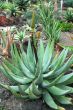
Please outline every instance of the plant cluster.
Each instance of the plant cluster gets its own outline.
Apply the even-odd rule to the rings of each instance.
[[[0,38],[1,42],[0,49],[2,51],[2,55],[8,57],[10,52],[9,52],[12,44],[14,43],[18,43],[20,45],[24,43],[24,40],[26,31],[19,30],[15,28],[8,29],[8,27],[6,33],[3,29],[0,33]],[[6,53],[7,53],[7,54],[6,55]]]
[[[68,22],[73,22],[73,8],[68,8],[66,12],[66,13],[65,17]]]
[[[58,42],[61,35],[61,28],[59,24],[59,23],[55,17],[54,12],[54,8],[52,3],[50,1],[48,6],[45,6],[45,5],[41,3],[40,7],[39,11],[40,9],[40,14],[41,22],[43,26],[43,29],[45,33],[47,38],[51,40],[53,39],[55,43]]]
[[[6,15],[10,17],[11,16],[15,16],[21,13],[18,8],[17,6],[16,8],[16,5],[10,2],[1,2],[0,5],[0,10],[4,11],[8,14]]]
[[[25,32],[22,31],[18,32],[17,30],[17,35],[16,33],[15,39],[21,41],[19,42],[23,42],[25,36]]]
[[[15,5],[9,2],[1,2],[0,5],[0,9],[9,9]]]
[[[60,22],[61,30],[67,32],[73,30],[73,24],[72,23],[64,22]]]

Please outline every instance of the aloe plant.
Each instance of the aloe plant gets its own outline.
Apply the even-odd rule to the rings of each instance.
[[[14,39],[17,40],[19,40],[20,42],[24,42],[23,41],[25,37],[25,31],[20,31],[20,32],[16,30],[17,33]]]
[[[0,86],[1,86],[7,89],[13,93],[16,97],[27,99],[37,99],[41,97],[43,97],[43,99],[46,103],[46,104],[52,108],[57,110],[61,110],[63,108],[58,105],[60,103],[63,104],[72,104],[72,98],[70,98],[68,94],[71,93],[73,93],[73,88],[68,85],[72,83],[73,83],[73,73],[69,74],[65,74],[68,70],[70,66],[73,62],[73,54],[66,62],[66,58],[68,51],[68,49],[64,49],[59,55],[54,55],[54,42],[52,41],[51,43],[49,42],[46,47],[45,49],[42,41],[40,39],[40,44],[37,50],[37,55],[38,59],[36,59],[35,54],[31,45],[31,44],[30,40],[28,44],[27,52],[23,51],[23,47],[21,47],[21,51],[20,54],[17,50],[16,46],[15,45],[13,49],[12,47],[12,59],[10,60],[4,59],[1,66],[0,67],[0,71],[8,78],[9,78],[12,83],[12,85],[7,85],[0,82]],[[59,103],[57,103],[58,101]]]
[[[56,16],[56,14],[54,10],[54,7],[52,3],[50,1],[47,5],[46,7],[42,2],[39,9],[40,14],[39,14],[41,19],[42,27],[43,25],[43,30],[45,34],[47,39],[54,40],[55,44],[56,43],[58,42],[60,37],[61,37],[61,29],[60,24],[56,18],[55,14]]]

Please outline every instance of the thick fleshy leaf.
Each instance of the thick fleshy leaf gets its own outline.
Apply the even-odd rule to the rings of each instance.
[[[11,60],[13,64],[17,66],[17,68],[21,69],[20,68],[20,66],[18,60],[19,62],[18,58],[21,56],[19,55],[20,51],[19,53],[15,45],[13,45],[11,49],[12,51],[12,55],[11,53],[12,60]]]
[[[33,91],[32,84],[29,86],[30,87],[26,89],[25,92],[26,93],[27,93],[30,99],[38,99],[40,97],[36,95],[35,95]]]
[[[3,66],[10,78],[12,78],[12,80],[21,84],[25,84],[31,82],[33,80],[26,77],[21,77],[16,75],[12,73],[10,69],[4,64],[3,65]]]
[[[28,99],[28,95],[23,95],[19,93],[12,89],[10,89],[10,90],[15,97],[19,98]]]
[[[16,47],[15,48],[15,54],[17,57],[19,68],[23,69],[22,70],[22,71],[26,77],[30,78],[34,78],[34,76],[24,64],[22,60],[21,59]]]
[[[13,64],[9,62],[9,61],[5,59],[4,62],[6,66],[10,69],[11,69],[11,71],[15,74],[19,76],[24,76],[23,72]]]
[[[60,106],[58,106],[58,110],[66,110],[66,109]]]
[[[32,85],[32,89],[33,93],[37,96],[41,96],[41,89],[40,91],[38,87],[33,81]]]
[[[59,69],[54,73],[57,74],[57,75],[63,72],[66,72],[70,67],[73,62],[73,54],[66,63]]]
[[[73,93],[73,88],[69,86],[63,85],[60,85],[56,86],[64,90],[70,90],[69,94],[70,93]]]
[[[15,83],[16,81],[13,79],[12,78],[8,73],[8,71],[2,66],[0,66],[0,70],[11,82]]]
[[[54,79],[52,81],[50,77],[49,82],[51,80],[50,84],[48,86],[50,87],[56,85],[57,83],[64,74],[63,72],[62,74],[61,74],[57,77]]]
[[[30,39],[29,41],[27,51],[27,59],[29,67],[34,74],[35,64],[35,54],[34,56],[33,51],[31,46]]]
[[[54,86],[47,88],[50,93],[54,95],[64,95],[69,93],[71,91],[69,90],[64,90],[61,88]]]
[[[37,53],[38,57],[38,61],[39,69],[43,70],[42,69],[42,66],[44,53],[44,47],[42,41],[40,39],[40,45],[39,45]]]
[[[8,86],[10,91],[11,90],[12,90],[16,92],[19,92],[19,87],[17,86]]]
[[[52,75],[55,71],[55,70],[56,69],[52,70],[44,74],[43,75],[44,78],[46,78]]]
[[[34,78],[34,76],[28,69],[24,64],[22,60],[19,58],[19,64],[22,70],[22,71],[26,77],[30,78]]]
[[[51,53],[49,52],[51,51],[50,44],[51,46],[50,41],[47,45],[47,47],[46,47],[43,59],[43,68],[44,68],[46,64],[47,64]],[[51,59],[51,58],[50,57],[50,59]],[[50,62],[50,61],[49,60],[49,62]],[[44,73],[44,70],[43,71]]]
[[[50,66],[50,68],[52,68],[57,65],[58,68],[62,63],[63,61],[61,60],[65,58],[63,57],[66,56],[66,55],[68,51],[69,50],[65,50],[65,48],[59,55],[56,59],[54,59]]]
[[[50,82],[47,80],[43,80],[42,85],[43,88],[47,87],[48,85],[49,87]]]
[[[27,57],[27,53],[25,53],[23,48],[22,46],[21,53],[21,59],[26,67],[30,72],[34,73],[31,69],[30,65],[29,65]],[[33,59],[35,60],[35,64],[36,64],[36,62],[35,55]],[[33,66],[35,67],[35,65]],[[35,70],[35,68],[33,69]]]
[[[61,79],[56,83],[59,84],[63,84],[67,85],[73,83],[73,73],[69,73],[71,74],[67,74],[61,77]]]
[[[40,68],[39,69],[39,64],[37,62],[37,66],[35,67],[37,67],[35,73],[36,79],[33,81],[37,84],[41,84],[43,80],[43,76]]]
[[[21,53],[22,51],[21,55],[21,59],[26,67],[29,69],[27,58],[27,56],[23,49],[21,49]]]
[[[43,79],[42,86],[45,87],[51,87],[57,84],[57,83],[64,74],[63,72],[62,74],[60,74],[57,78],[53,79],[52,79],[48,77],[49,81],[45,79],[44,81]]]
[[[20,94],[27,95],[25,92],[26,89],[29,88],[29,84],[25,84],[27,85],[18,85],[18,86],[20,93]]]
[[[54,48],[54,43],[53,40],[49,47],[46,47],[46,48],[43,59],[43,72],[45,72],[48,68],[50,64],[51,61]],[[49,52],[49,53],[48,54],[48,52]]]
[[[48,92],[45,92],[43,95],[44,100],[48,106],[49,106],[54,109],[58,109],[58,108],[57,104],[56,104],[51,96]]]
[[[33,93],[31,89],[29,87],[29,94],[28,94],[30,99],[38,99],[40,97],[38,96],[37,96]]]
[[[59,103],[64,104],[68,104],[66,105],[71,104],[72,104],[71,100],[73,99],[68,97],[62,96],[55,96],[56,99]]]
[[[9,90],[9,86],[0,82],[0,86],[8,90]]]

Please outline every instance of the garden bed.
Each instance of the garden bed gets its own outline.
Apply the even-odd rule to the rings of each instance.
[[[1,50],[0,57],[0,110],[54,110],[52,109],[61,110],[73,110],[73,106],[69,105],[69,106],[60,105],[63,104],[73,104],[73,25],[71,26],[73,15],[73,9],[71,9],[67,10],[66,15],[62,16],[62,13],[60,19],[56,17],[57,7],[57,2],[49,2],[49,5],[47,0],[43,2],[41,0],[40,2],[35,4],[35,5],[29,0],[28,1],[22,0],[23,1],[19,0],[18,1],[17,3],[13,2],[5,2],[4,5],[2,1],[0,7],[2,11],[3,12],[7,14],[0,14],[0,38],[1,42],[0,49]],[[66,49],[62,49],[67,47],[71,49],[70,50]],[[65,107],[65,109],[63,108],[61,107]],[[29,14],[27,12],[28,10]],[[69,25],[66,24],[69,23]]]
[[[0,26],[4,27],[17,25],[22,26],[23,26],[25,22],[26,21],[22,19],[24,18],[18,17],[10,17],[9,19],[5,17],[1,17],[0,15]]]

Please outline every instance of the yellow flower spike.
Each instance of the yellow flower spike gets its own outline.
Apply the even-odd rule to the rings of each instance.
[[[35,26],[35,11],[33,11],[32,16],[32,20],[31,24],[32,32],[34,32]]]
[[[41,32],[39,31],[36,32],[36,36],[39,40],[41,36]]]

